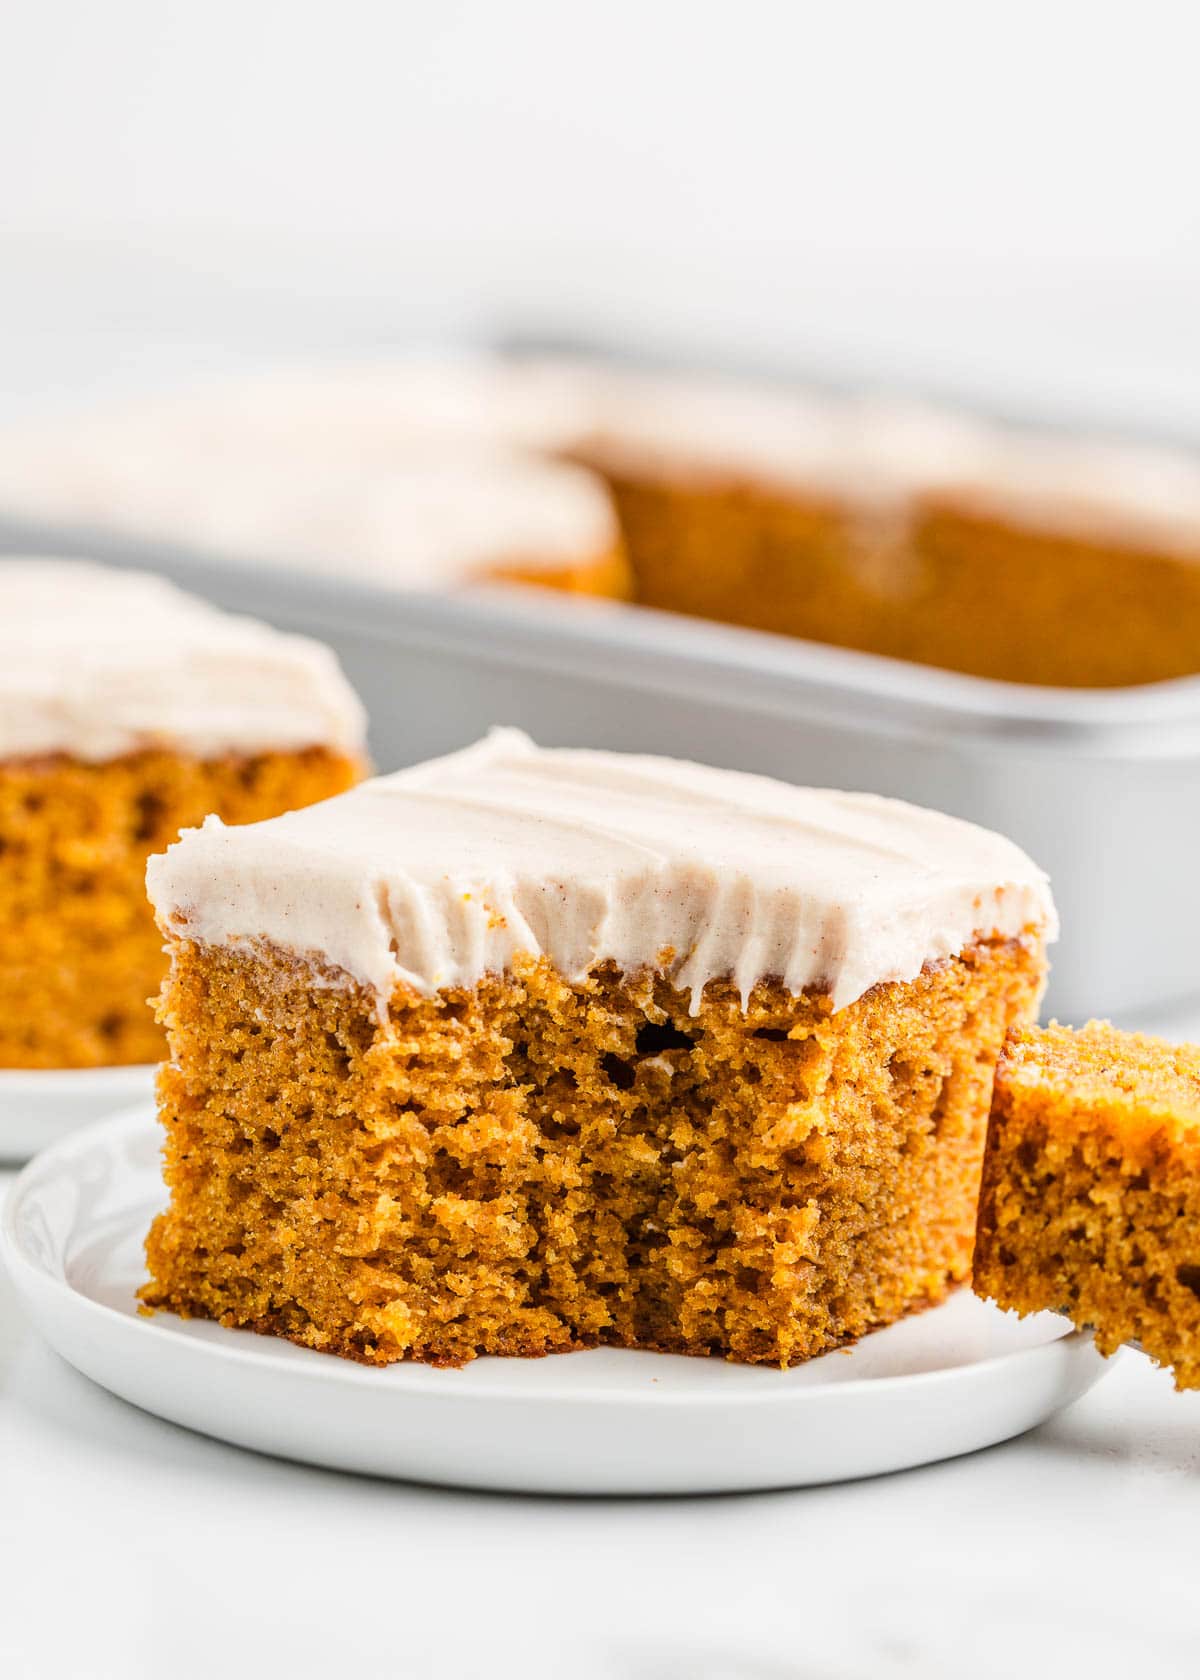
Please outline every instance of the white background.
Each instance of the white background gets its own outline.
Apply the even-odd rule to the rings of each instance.
[[[7,2],[0,65],[0,265],[9,395],[52,397],[61,375],[44,364],[47,342],[88,382],[315,345],[358,345],[456,331],[582,335],[707,358],[968,393],[998,406],[1200,435],[1200,119],[1196,95],[1200,13],[1187,1],[827,4],[693,1],[415,0],[207,0]]]
[[[464,333],[580,336],[687,357],[967,394],[996,406],[1200,437],[1200,11],[1192,4],[687,4],[653,0],[372,3],[7,0],[0,8],[0,399],[6,412],[261,357]],[[0,1671],[6,1680],[375,1674],[729,1680],[1197,1673],[1200,1406],[1133,1355],[1070,1414],[1024,1441],[958,1463],[840,1489],[670,1503],[519,1500],[389,1486],[260,1460],[157,1423],[94,1389],[53,1357],[0,1298]]]

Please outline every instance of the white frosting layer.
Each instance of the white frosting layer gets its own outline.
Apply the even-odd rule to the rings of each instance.
[[[98,762],[138,750],[162,746],[200,756],[326,746],[354,756],[364,751],[365,714],[329,649],[304,637],[287,635],[256,621],[227,614],[149,574],[115,570],[85,561],[0,558],[0,759],[60,753]]]
[[[835,406],[823,400],[688,376],[662,376],[610,370],[596,373],[588,429],[575,444],[585,456],[618,477],[757,483],[812,492],[842,486],[847,441]]]
[[[227,829],[215,816],[148,864],[148,890],[163,930],[206,943],[242,945],[260,938],[332,965],[375,990],[382,1006],[398,983],[426,993],[506,970],[520,953],[543,954],[572,980],[606,959],[629,971],[661,962],[697,1003],[706,980],[730,975],[745,998],[759,977],[780,977],[791,992],[826,985],[840,1009],[877,983],[912,979],[929,962],[955,955],[979,936],[1017,937],[1033,925],[1053,938],[1057,925],[1045,875],[1011,842],[961,821],[876,796],[797,788],[770,779],[663,759],[593,751],[540,750],[518,731],[498,730],[466,751],[376,780],[323,804],[260,824]]]
[[[257,384],[83,420],[0,430],[0,508],[12,515],[181,543],[244,558],[406,589],[450,587],[513,565],[537,572],[594,561],[613,552],[621,540],[611,497],[600,479],[583,467],[518,449],[543,434],[512,405],[511,424],[470,423],[470,392],[451,382],[439,412],[432,378],[423,377],[405,394],[365,374],[317,379],[284,378],[278,387]]]
[[[210,433],[218,435],[232,414],[243,429],[311,455],[351,447],[359,458],[394,459],[397,446],[498,444],[514,451],[544,455],[566,454],[593,423],[598,390],[596,366],[584,362],[465,354],[457,356],[420,356],[284,368],[180,398],[177,408],[202,421],[206,415]]]
[[[1142,546],[1194,561],[1200,560],[1200,457],[1185,452],[1057,436],[1034,436],[1015,432],[998,439],[984,469],[966,473],[951,486],[956,502],[1030,529],[1134,548]]]
[[[592,562],[616,550],[620,537],[610,497],[589,472],[571,465],[480,450],[449,455],[434,450],[396,461],[384,471],[348,471],[339,480],[318,472],[297,485],[289,463],[279,475],[248,474],[214,501],[196,500],[178,520],[191,542],[309,571],[356,577],[382,586],[418,590],[467,582],[515,565],[537,572]]]

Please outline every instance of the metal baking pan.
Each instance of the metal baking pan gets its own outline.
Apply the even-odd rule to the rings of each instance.
[[[1048,1008],[1068,1022],[1102,1014],[1132,1025],[1200,992],[1200,959],[1193,950],[1200,924],[1200,677],[1114,691],[1052,690],[1000,683],[616,603],[504,587],[454,596],[405,596],[363,584],[316,579],[173,547],[93,534],[0,524],[0,552],[86,554],[118,564],[157,570],[221,604],[324,639],[334,647],[371,712],[374,761],[386,770],[461,746],[498,721],[523,727],[544,745],[582,744],[681,756],[812,784],[872,790],[949,811],[1012,836],[1051,873],[1064,933],[1055,951]]]

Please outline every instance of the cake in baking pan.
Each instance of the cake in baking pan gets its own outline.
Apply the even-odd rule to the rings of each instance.
[[[346,790],[364,773],[364,714],[330,651],[316,643],[220,612],[153,576],[69,560],[0,559],[0,1019],[0,1068],[84,1067],[157,1060],[164,1044],[147,1002],[163,976],[162,943],[144,894],[145,859],[213,811],[231,823],[256,821]]]
[[[1125,1341],[1137,1341],[1153,1358],[1173,1369],[1178,1388],[1200,1387],[1200,1048],[1119,1031],[1095,1021],[1079,1031],[1057,1025],[1012,1034],[1000,1063],[990,1124],[979,1215],[976,1290],[1019,1312],[1054,1309],[1095,1330],[1096,1345],[1107,1354]]]
[[[910,543],[920,608],[880,650],[997,679],[1071,687],[1122,687],[1200,673],[1200,458],[1180,452],[1013,432],[1000,435],[986,471],[926,486],[912,506]]]
[[[570,453],[606,476],[615,497],[633,569],[635,598],[648,604],[995,679],[1068,687],[1125,686],[1200,672],[1200,460],[1181,452],[1107,444],[995,426],[926,405],[826,397],[717,382],[611,374],[598,379],[590,432],[575,439]]]
[[[235,558],[408,590],[453,590],[499,579],[632,599],[659,608],[990,678],[1069,687],[1125,686],[1200,672],[1200,460],[1186,453],[992,425],[939,407],[580,362],[461,355],[282,370],[85,419],[0,428],[0,512],[198,546]]]
[[[611,373],[597,379],[590,430],[574,439],[570,453],[606,478],[616,502],[634,573],[636,598],[647,605],[836,645],[923,659],[928,649],[900,639],[915,632],[914,612],[923,613],[927,580],[910,547],[915,499],[929,482],[979,469],[987,444],[980,430],[929,410],[833,399],[707,379]]]
[[[149,863],[148,886],[171,957],[158,1011],[171,1045],[158,1087],[170,1204],[149,1233],[146,1304],[277,1335],[376,1365],[405,1358],[454,1365],[480,1354],[537,1355],[606,1343],[790,1366],[939,1300],[969,1273],[983,1141],[995,1063],[1006,1031],[1034,1019],[1055,920],[1045,877],[1013,844],[968,824],[874,796],[799,789],[752,775],[600,751],[541,750],[515,731],[498,731],[462,753],[373,781],[305,812],[235,829],[213,817]]]

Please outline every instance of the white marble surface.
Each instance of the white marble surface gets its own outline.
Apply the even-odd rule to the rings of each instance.
[[[1200,1521],[1200,1394],[1175,1395],[1168,1376],[1129,1351],[1083,1401],[1024,1439],[940,1466],[827,1489],[679,1500],[579,1501],[463,1493],[353,1478],[254,1456],[170,1426],[107,1395],[62,1363],[21,1320],[6,1282],[0,1285],[0,1676],[140,1680],[382,1673],[468,1680],[876,1680],[1011,1680],[1015,1676],[1195,1676],[1200,1670],[1200,1598],[1195,1581]],[[1200,1033],[1200,1019],[1174,1020],[1174,1031]]]

